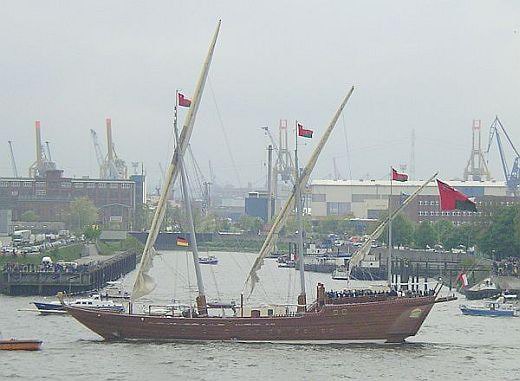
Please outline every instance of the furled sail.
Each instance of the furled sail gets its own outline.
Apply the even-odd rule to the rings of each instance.
[[[135,300],[152,292],[155,287],[155,283],[149,272],[153,264],[153,259],[155,255],[154,245],[158,235],[165,213],[167,200],[167,196],[179,172],[179,159],[183,157],[190,140],[201,99],[211,63],[214,50],[220,29],[221,22],[220,19],[211,41],[207,55],[202,68],[184,124],[165,177],[164,185],[161,190],[159,201],[153,218],[143,253],[141,258],[139,270],[133,287],[132,300]]]
[[[290,196],[275,219],[258,255],[250,271],[246,280],[245,287],[250,284],[249,296],[253,291],[259,279],[257,272],[262,266],[265,258],[270,252],[274,246],[276,236],[284,225],[289,214],[293,207],[295,200],[295,196],[297,192],[297,186],[302,193],[304,189],[320,154],[339,118],[345,106],[354,90],[353,86],[343,100],[322,137],[319,143],[314,150],[310,159],[298,180],[294,185]]]
[[[395,218],[402,210],[414,200],[417,196],[430,182],[434,180],[438,173],[435,173],[432,177],[423,183],[415,192],[408,196],[404,202],[389,216],[387,216],[384,220],[374,231],[358,250],[351,258],[349,261],[348,272],[348,276],[350,276],[352,269],[360,264],[364,259],[369,252],[372,245],[382,234],[384,230],[387,226],[389,222]]]

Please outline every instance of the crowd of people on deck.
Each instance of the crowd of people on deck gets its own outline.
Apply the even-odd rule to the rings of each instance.
[[[513,276],[517,277],[520,276],[520,257],[509,257],[498,261],[493,261],[493,273],[496,275],[509,276]]]
[[[434,289],[426,290],[402,290],[398,291],[394,289],[387,291],[381,291],[383,290],[376,291],[367,289],[359,290],[346,290],[346,289],[342,291],[336,291],[332,290],[326,292],[327,297],[330,299],[346,298],[365,297],[382,297],[380,296],[390,297],[403,296],[410,297],[429,296],[434,295]]]
[[[26,264],[12,263],[8,263],[3,266],[3,272],[13,273],[28,272],[42,272],[65,273],[80,273],[87,272],[89,268],[88,264],[79,265],[77,264],[47,263],[37,264]]]

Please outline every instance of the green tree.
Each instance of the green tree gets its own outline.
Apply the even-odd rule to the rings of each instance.
[[[454,229],[454,226],[452,222],[447,220],[438,220],[434,225],[438,239],[438,243],[439,241],[445,248],[448,247],[448,240],[450,236],[451,236]]]
[[[238,224],[241,229],[252,234],[258,234],[261,229],[263,225],[263,222],[261,218],[244,215],[240,217]]]
[[[437,242],[437,231],[431,223],[427,221],[424,221],[416,226],[414,234],[414,241],[417,247],[420,248],[433,247]]]
[[[28,222],[33,222],[38,221],[40,217],[39,216],[37,213],[31,210],[29,210],[22,213],[22,215],[20,217],[21,221]]]
[[[98,225],[88,225],[90,226],[86,226],[83,232],[84,235],[87,240],[94,240],[98,239],[101,233],[101,230]]]
[[[478,238],[478,246],[483,253],[490,257],[503,258],[511,256],[520,256],[520,242],[518,238],[520,226],[520,206],[516,205],[517,206],[501,207],[496,209],[489,218],[482,226]]]
[[[392,244],[399,246],[406,246],[410,245],[413,241],[414,229],[414,224],[409,218],[402,214],[398,214],[392,221]],[[387,214],[383,212],[380,216],[378,223],[370,227],[369,233],[370,235],[377,226],[381,223],[387,218]],[[379,239],[379,240],[387,244],[388,244],[388,225]]]
[[[98,210],[93,203],[88,197],[82,197],[74,199],[70,204],[69,207],[69,213],[68,220],[70,227],[78,232],[82,232],[86,226],[93,225],[98,219]]]
[[[288,218],[283,229],[282,227],[281,235],[286,236],[293,236],[298,230],[298,224],[297,224],[295,216],[293,215]],[[304,230],[307,234],[308,237],[310,235],[308,235],[312,230],[312,226],[311,221],[309,216],[302,216],[302,222],[304,229]]]
[[[477,229],[477,225],[468,223],[456,226],[455,226],[447,236],[443,245],[445,249],[450,250],[457,247],[461,245],[467,248],[470,247],[475,246],[477,239],[478,233]]]

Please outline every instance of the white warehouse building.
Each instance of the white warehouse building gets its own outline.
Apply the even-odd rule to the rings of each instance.
[[[381,212],[388,209],[388,203],[390,192],[390,180],[312,180],[310,184],[310,210],[313,217],[340,216],[352,214],[355,218],[378,218]],[[474,181],[446,180],[447,183],[470,197],[476,197],[493,196],[504,197],[509,195],[505,181]],[[424,181],[412,181],[402,182],[392,181],[392,194],[395,196],[404,194],[408,195],[412,193],[422,185]],[[427,185],[420,194],[426,196],[438,196],[437,185],[435,181]]]

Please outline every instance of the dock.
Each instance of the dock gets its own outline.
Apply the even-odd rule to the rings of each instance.
[[[23,265],[13,269],[4,269],[0,276],[0,293],[12,296],[24,296],[35,295],[48,296],[55,295],[59,292],[65,292],[71,294],[98,290],[106,286],[108,281],[115,281],[136,268],[137,252],[127,251],[108,257],[100,256],[83,258],[76,271],[40,271],[33,266]]]

